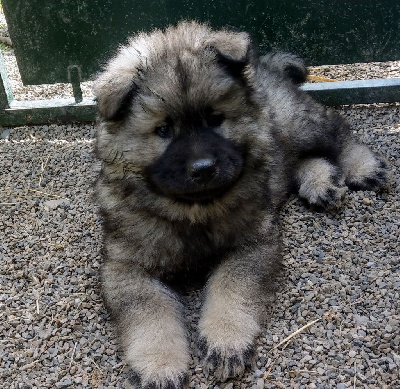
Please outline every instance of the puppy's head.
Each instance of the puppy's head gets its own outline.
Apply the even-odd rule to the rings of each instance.
[[[140,34],[131,38],[126,46],[121,47],[116,56],[107,64],[103,73],[97,78],[95,86],[95,93],[98,103],[99,113],[104,120],[117,121],[121,120],[128,112],[132,102],[136,95],[153,86],[158,88],[152,93],[162,92],[159,87],[167,86],[176,93],[198,92],[203,84],[203,91],[210,83],[210,71],[216,65],[227,74],[237,81],[245,81],[250,75],[245,71],[251,60],[251,45],[249,37],[246,33],[236,33],[225,31],[213,31],[208,26],[199,24],[195,22],[182,22],[175,27],[171,27],[164,31],[157,30],[149,34]],[[181,97],[194,97],[189,94]],[[190,91],[194,87],[198,90]],[[149,82],[154,85],[147,85]]]
[[[253,93],[254,64],[250,39],[248,34],[224,31],[213,31],[207,26],[191,22],[183,22],[164,31],[157,30],[149,34],[140,34],[130,40],[108,64],[97,80],[95,88],[100,118],[97,146],[97,155],[108,164],[134,166],[135,173],[140,172],[152,193],[183,203],[209,203],[226,195],[241,177],[246,164],[248,144],[253,137],[259,111]],[[125,169],[122,179],[129,179],[129,169]]]

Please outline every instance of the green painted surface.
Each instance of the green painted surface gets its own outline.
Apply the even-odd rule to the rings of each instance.
[[[379,61],[400,59],[400,0],[260,0],[256,1],[234,0],[118,0],[1,0],[8,23],[24,84],[37,84],[61,82],[68,82],[68,66],[79,65],[82,80],[90,79],[100,66],[128,36],[139,30],[148,30],[156,26],[161,27],[185,18],[207,21],[217,27],[229,25],[250,32],[262,52],[272,49],[280,49],[297,53],[306,58],[310,64],[328,64]]]

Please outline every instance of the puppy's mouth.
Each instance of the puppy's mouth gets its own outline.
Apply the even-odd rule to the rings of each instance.
[[[148,182],[151,190],[160,195],[171,198],[175,201],[190,204],[198,203],[201,204],[210,204],[220,199],[231,190],[239,179],[241,174],[242,166],[232,166],[228,174],[224,174],[218,171],[218,168],[214,174],[203,177],[196,177],[180,172],[169,171],[167,175],[160,175],[156,173],[148,176]]]
[[[236,181],[222,187],[211,189],[206,189],[199,191],[193,192],[179,193],[171,194],[171,197],[177,201],[191,204],[194,203],[208,204],[213,202],[223,197],[234,185]]]

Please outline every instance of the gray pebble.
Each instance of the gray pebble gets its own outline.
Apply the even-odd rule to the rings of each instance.
[[[71,380],[67,379],[65,380],[64,380],[55,384],[57,388],[65,388],[69,387],[73,385],[73,382]]]
[[[265,372],[262,371],[257,369],[256,371],[255,369],[254,376],[255,378],[259,378],[264,376]]]

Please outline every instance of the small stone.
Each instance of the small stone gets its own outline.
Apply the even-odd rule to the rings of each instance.
[[[302,325],[306,324],[306,319],[305,321],[304,317],[300,316],[297,318],[297,322]]]
[[[254,377],[259,378],[264,376],[264,372],[258,369],[254,371]]]
[[[0,139],[9,139],[9,138],[11,131],[10,129],[7,129],[3,130],[0,134]]]
[[[57,387],[58,388],[66,388],[73,385],[73,383],[70,379],[66,379],[66,380],[59,382],[55,384]]]
[[[43,205],[43,206],[49,210],[54,210],[61,206],[68,206],[70,205],[70,201],[67,199],[63,198],[61,199],[49,200],[44,202]]]
[[[367,197],[364,197],[363,199],[363,203],[366,205],[370,205],[372,204],[372,200]]]
[[[233,383],[229,383],[224,386],[221,386],[221,389],[233,389]]]
[[[263,378],[259,378],[257,381],[256,387],[258,388],[256,389],[263,389],[264,387],[264,380]]]

